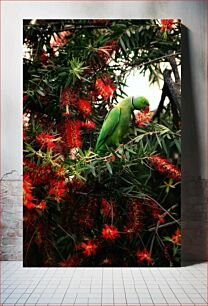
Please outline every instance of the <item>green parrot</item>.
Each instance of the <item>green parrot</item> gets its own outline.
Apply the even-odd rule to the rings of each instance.
[[[99,154],[106,150],[106,146],[111,146],[118,147],[122,138],[126,135],[129,130],[129,125],[131,120],[131,116],[134,110],[145,110],[149,109],[149,103],[147,99],[142,96],[137,97],[128,97],[123,100],[116,105],[113,109],[108,112],[105,119],[98,137],[95,149],[95,152]]]

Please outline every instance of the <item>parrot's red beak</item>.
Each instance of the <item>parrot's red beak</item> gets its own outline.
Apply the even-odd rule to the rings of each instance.
[[[146,106],[144,110],[145,115],[146,114],[150,112],[150,107],[148,106]]]

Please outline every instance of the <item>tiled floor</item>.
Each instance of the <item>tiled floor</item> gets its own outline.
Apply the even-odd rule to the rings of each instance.
[[[0,305],[46,305],[135,305],[194,305],[207,305],[207,264],[199,264],[181,268],[22,268],[22,262],[1,262],[1,298]]]

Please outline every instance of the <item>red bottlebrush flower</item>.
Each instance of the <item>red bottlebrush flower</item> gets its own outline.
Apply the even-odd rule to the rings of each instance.
[[[104,198],[102,198],[101,202],[102,214],[106,217],[108,217],[112,210],[112,205]]]
[[[44,132],[41,132],[40,134],[36,136],[36,139],[39,144],[40,144],[42,149],[46,149],[44,148],[50,149],[54,148],[55,144],[54,145],[54,141],[56,141],[55,137],[54,136]]]
[[[30,177],[29,174],[24,174],[23,177],[23,200],[24,206],[25,206],[29,209],[31,209],[35,207],[34,203],[31,201],[33,201],[32,188],[32,182]]]
[[[126,226],[125,225],[124,230],[129,236],[129,238],[132,238],[132,235],[136,234],[141,231],[143,224],[142,220],[143,218],[143,207],[141,202],[137,199],[131,199],[128,204],[128,222]]]
[[[88,201],[83,202],[84,204],[85,205],[81,205],[75,212],[73,218],[74,222],[78,224],[79,226],[79,230],[80,234],[85,235],[86,235],[86,231],[94,229],[97,216],[98,208],[97,198],[95,197],[91,197],[86,200]],[[76,194],[76,190],[74,193]]]
[[[153,261],[153,259],[151,257],[151,253],[150,253],[145,249],[142,251],[138,251],[136,254],[137,257],[140,262],[147,261],[148,263],[152,263]]]
[[[64,46],[69,40],[70,39],[66,36],[69,36],[70,32],[68,31],[61,31],[63,32],[59,32],[58,35],[55,33],[53,33],[53,37],[52,35],[50,42],[50,47],[55,51],[60,47]]]
[[[92,254],[96,254],[96,250],[97,246],[90,241],[86,242],[88,243],[82,243],[81,246],[84,250],[83,253],[88,256],[91,256]]]
[[[83,99],[79,99],[77,105],[78,111],[85,116],[87,116],[91,115],[92,109],[90,104],[87,100]]]
[[[97,79],[96,82],[96,88],[98,92],[99,96],[100,94],[104,100],[106,100],[110,97],[112,97],[114,92],[116,89],[116,87],[108,82],[110,82],[110,80],[106,81],[106,84],[104,83],[102,79]],[[110,84],[107,84],[108,83]]]
[[[165,30],[172,29],[173,28],[174,20],[175,19],[163,19],[159,20],[161,21],[161,30]]]
[[[60,202],[64,196],[66,191],[66,187],[64,179],[63,181],[59,181],[51,180],[50,183],[53,187],[52,186],[49,190],[49,194],[56,199],[57,202]]]
[[[66,174],[66,170],[65,170],[61,167],[55,172],[55,176],[58,177],[62,177]]]
[[[161,209],[158,207],[156,203],[152,201],[151,203],[150,203],[152,207],[151,206],[152,210],[152,214],[153,218],[160,222],[160,223],[164,223],[165,222],[164,218],[166,214],[165,213],[163,214],[161,213]]]
[[[137,125],[141,127],[141,126],[145,126],[146,124],[150,122],[151,118],[151,115],[149,111],[149,107],[148,107],[143,111],[137,111],[135,115],[136,123]]]
[[[151,164],[158,172],[163,173],[168,177],[171,178],[176,181],[180,181],[181,179],[181,173],[180,169],[176,167],[176,166],[172,164],[167,160],[157,155],[153,155],[148,158],[148,159]]]
[[[108,226],[110,225],[105,224],[105,226],[102,231],[102,235],[105,239],[109,240],[113,240],[118,237],[119,237],[119,235],[118,231],[116,227],[112,225]]]
[[[30,175],[33,185],[33,186],[37,186],[46,184],[49,180],[52,173],[52,170],[51,165],[43,165],[37,166],[37,164],[29,161],[28,160],[24,160],[24,167],[26,168]]]
[[[76,148],[80,148],[82,144],[81,137],[81,122],[78,120],[66,120],[66,124],[65,122],[66,128],[66,138],[68,146],[69,149]]]
[[[69,86],[67,87],[63,90],[61,94],[60,103],[62,107],[67,106],[67,105],[70,106],[74,107],[75,106],[78,99],[78,96],[76,92]]]
[[[46,206],[46,202],[44,201],[42,201],[38,204],[40,205],[35,206],[38,208],[42,210],[43,212],[45,210]]]
[[[32,209],[36,207],[36,205],[35,204],[31,202],[27,202],[27,204],[25,205],[28,209]]]
[[[172,243],[177,245],[181,245],[181,232],[179,228],[178,227],[174,235],[172,235],[171,240]]]
[[[49,58],[47,53],[45,52],[43,52],[40,56],[40,60],[43,65],[47,65],[48,60]]]
[[[87,120],[83,125],[84,128],[89,129],[94,129],[95,127],[95,123],[93,121],[89,120]]]

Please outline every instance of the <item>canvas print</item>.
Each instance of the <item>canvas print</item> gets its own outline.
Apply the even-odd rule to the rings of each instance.
[[[23,159],[24,174],[23,178],[24,266],[31,267],[169,267],[180,266],[181,256],[181,237],[180,222],[181,200],[181,39],[181,21],[177,19],[119,20],[98,19],[50,20],[35,19],[23,21]]]

